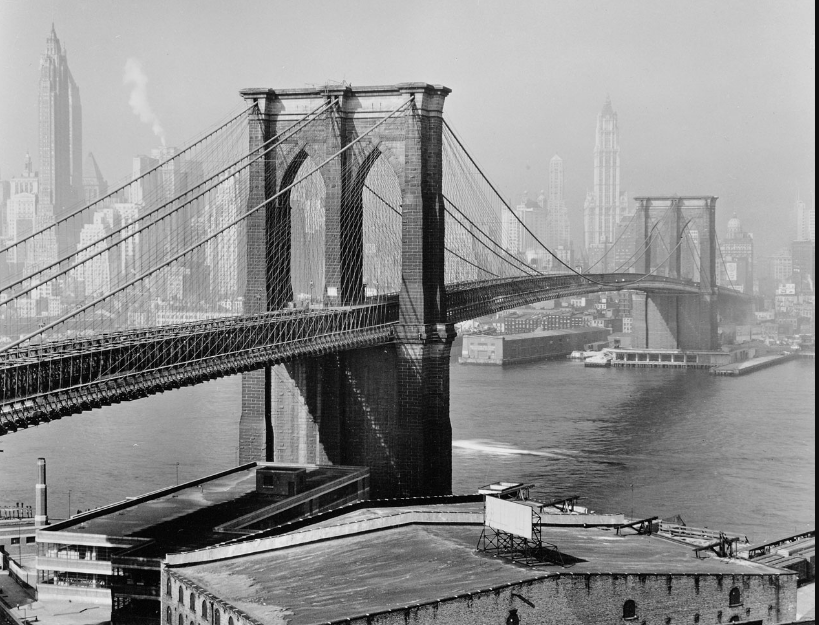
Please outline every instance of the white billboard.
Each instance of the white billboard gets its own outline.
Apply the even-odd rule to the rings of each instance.
[[[529,506],[513,501],[504,500],[488,495],[485,499],[485,525],[494,529],[532,540],[532,510]]]

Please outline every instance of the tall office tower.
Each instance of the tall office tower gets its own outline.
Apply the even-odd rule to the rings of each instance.
[[[79,90],[68,67],[66,53],[62,47],[52,24],[52,29],[47,41],[46,52],[41,56],[39,88],[39,142],[40,164],[39,202],[34,228],[41,229],[49,225],[65,210],[83,199],[82,149],[82,118]],[[32,269],[44,266],[56,260],[58,248],[68,250],[74,247],[76,233],[65,232],[64,239],[59,241],[50,232],[36,239],[33,257],[26,261]]]
[[[567,264],[572,264],[570,238],[570,228],[568,214],[564,197],[564,174],[563,159],[556,155],[550,160],[549,171],[549,185],[546,222],[544,243],[557,257]]]
[[[112,210],[97,210],[94,215],[94,221],[82,227],[78,249],[83,251],[77,253],[77,260],[82,262],[75,271],[76,277],[84,291],[84,296],[89,297],[109,292],[111,287],[111,279],[110,252],[106,250],[106,245],[103,241],[112,228]],[[84,249],[89,245],[89,249]]]
[[[209,271],[210,289],[212,295],[220,299],[233,299],[239,295],[239,259],[240,229],[232,226],[208,242],[205,249],[206,255],[205,265]],[[241,198],[235,178],[231,177],[220,184],[217,189],[215,195],[205,208],[205,235],[212,235],[220,230],[236,219],[241,207]],[[313,198],[314,203],[318,205],[312,212],[320,212],[320,198]],[[317,223],[312,229],[318,230]],[[307,289],[309,293],[309,280]]]
[[[540,267],[543,261],[543,251],[535,239],[538,229],[539,216],[545,208],[536,201],[529,199],[528,192],[524,192],[520,203],[514,207],[514,215],[508,211],[503,211],[501,223],[502,230],[501,235],[501,244],[507,251],[530,264]]]
[[[798,294],[804,294],[815,292],[815,242],[806,240],[792,242],[791,248],[792,268],[792,275]]]
[[[622,215],[627,212],[628,201],[620,195],[620,171],[619,134],[616,114],[612,108],[611,100],[607,97],[603,108],[597,117],[596,140],[594,154],[594,191],[588,195],[584,207],[585,244],[590,263],[594,263],[601,259],[615,240],[617,227]]]
[[[735,212],[728,223],[726,240],[720,242],[721,258],[718,262],[718,283],[725,286],[731,286],[737,290],[749,294],[754,294],[754,276],[753,272],[754,254],[754,242],[752,234],[743,231],[740,221]]]
[[[19,176],[12,178],[8,187],[8,198],[6,204],[4,231],[7,243],[11,243],[17,241],[31,233],[34,227],[38,198],[38,178],[36,172],[34,172],[30,155],[27,153],[25,159],[23,173]],[[8,263],[27,263],[25,252],[28,246],[20,246],[9,251],[6,256]]]
[[[89,204],[105,196],[108,190],[108,184],[102,175],[93,153],[89,152],[87,155],[84,168],[84,178],[83,182],[84,196],[85,203]]]
[[[40,61],[39,99],[40,207],[50,207],[57,216],[62,210],[83,198],[82,147],[82,115],[79,91],[68,66],[66,53],[61,45],[53,26],[47,41],[47,48]]]
[[[0,245],[5,246],[6,244],[7,230],[7,221],[6,204],[10,196],[10,182],[0,179]]]
[[[796,241],[815,241],[815,205],[809,206],[797,194],[796,207],[797,226]]]

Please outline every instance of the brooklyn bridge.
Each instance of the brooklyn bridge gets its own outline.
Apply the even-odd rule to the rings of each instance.
[[[0,435],[84,411],[230,375],[242,374],[239,458],[370,466],[374,496],[436,494],[451,492],[451,432],[449,418],[449,355],[458,322],[540,301],[603,291],[634,291],[635,347],[716,350],[718,318],[747,316],[753,298],[717,284],[716,196],[638,197],[636,210],[601,259],[585,272],[566,264],[545,246],[502,197],[442,114],[449,89],[420,82],[386,86],[243,90],[244,110],[100,199],[62,212],[0,251],[0,266],[11,268],[0,282]],[[85,225],[108,218],[110,227],[89,239]],[[140,208],[115,214],[118,198],[127,197]],[[40,310],[49,295],[60,295],[58,307]],[[511,252],[511,236],[524,243],[525,254]]]

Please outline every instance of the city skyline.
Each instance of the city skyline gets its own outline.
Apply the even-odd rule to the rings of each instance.
[[[143,94],[171,144],[180,145],[240,105],[236,90],[249,85],[288,87],[331,81],[370,84],[415,80],[444,83],[453,89],[446,113],[457,129],[474,143],[476,156],[505,195],[547,187],[549,157],[558,152],[566,163],[566,198],[576,246],[582,231],[581,203],[591,184],[586,162],[594,140],[590,124],[607,92],[616,104],[623,143],[622,168],[630,193],[711,193],[719,196],[720,221],[737,210],[752,231],[773,233],[771,242],[759,242],[769,252],[788,242],[791,234],[777,231],[783,213],[791,213],[797,188],[808,198],[814,184],[812,39],[813,5],[760,3],[754,13],[734,3],[686,5],[627,3],[615,10],[584,11],[564,6],[527,4],[504,10],[484,7],[464,18],[465,4],[434,8],[433,43],[419,55],[408,55],[381,34],[369,45],[366,38],[388,16],[362,18],[366,10],[349,14],[284,7],[268,25],[276,37],[259,38],[266,6],[260,4],[258,23],[240,25],[229,19],[222,3],[208,3],[192,12],[182,3],[159,14],[139,3],[122,3],[115,9],[96,2],[49,7],[9,3],[3,5],[3,72],[9,96],[0,98],[0,118],[5,148],[0,156],[0,173],[6,179],[16,174],[26,149],[33,153],[36,124],[26,92],[36,93],[36,72],[31,59],[38,58],[52,19],[70,56],[72,71],[83,91],[84,145],[96,155],[101,170],[111,182],[128,176],[130,158],[159,144],[152,122],[142,122],[130,104],[133,83],[124,84],[127,60],[137,59],[144,74]],[[300,45],[297,34],[281,26],[309,19],[315,32],[326,32],[338,58],[322,58]],[[504,84],[510,77],[521,85],[514,99],[539,103],[534,124],[504,113],[513,102],[505,90],[486,90],[486,84]],[[421,26],[421,10],[393,6],[390,23],[400,40]],[[219,27],[221,35],[205,47],[195,32],[210,32]],[[276,45],[301,51],[277,63]],[[662,94],[673,84],[685,97],[667,98]],[[344,36],[329,29],[335,22],[349,25]],[[382,56],[365,53],[372,44],[384,49]],[[693,47],[687,34],[695,32],[703,46]],[[708,6],[709,21],[697,19]],[[463,66],[466,56],[478,62]],[[225,48],[222,41],[242,42]]]
[[[22,176],[13,180],[12,202],[6,207],[7,230],[14,241],[13,216],[24,226],[48,223],[58,211],[79,199],[89,203],[107,193],[107,183],[92,152],[86,153],[84,173],[82,165],[82,110],[79,97],[79,88],[68,66],[66,52],[52,23],[40,61],[39,100],[39,151],[42,171],[33,171],[31,157],[27,152]],[[596,121],[592,191],[588,192],[583,210],[585,245],[580,247],[587,263],[593,265],[605,252],[606,245],[616,239],[622,216],[630,214],[628,195],[621,187],[620,150],[618,116],[608,95]],[[564,160],[556,154],[550,159],[546,196],[543,191],[536,202],[524,198],[517,210],[524,221],[529,222],[537,236],[565,262],[572,262],[570,233],[569,214],[564,195]],[[154,165],[176,152],[177,148],[165,146],[166,134],[147,100],[146,79],[138,62],[129,57],[124,81],[135,83],[129,103],[142,122],[150,124],[153,135],[164,145],[151,150],[152,158],[141,155],[132,157],[132,175],[136,176],[147,158]],[[792,211],[795,218],[795,235],[793,241],[813,240],[814,207],[806,203],[798,194]],[[99,215],[80,232],[80,247],[87,246],[102,236],[113,227],[113,216],[109,214],[104,217]],[[546,268],[552,265],[544,259],[534,260],[537,253],[528,238],[519,233],[507,248]],[[41,243],[32,258],[22,259],[31,266],[54,261],[56,244],[44,250]],[[736,210],[728,225],[725,250],[737,245],[736,239],[753,237],[738,228],[741,237],[732,231],[731,222],[739,223]],[[34,204],[28,196],[19,198],[19,184],[33,178]],[[753,284],[753,253],[743,254],[747,259],[751,278],[738,280],[747,293]],[[723,272],[725,281],[737,281],[736,266],[733,271],[725,266]],[[109,282],[107,278],[95,278],[94,293]],[[119,219],[127,219],[126,214],[139,209],[118,207]],[[735,266],[734,254],[728,251],[728,265]],[[508,238],[509,224],[504,226],[504,237]],[[179,173],[185,177],[196,174],[186,171]],[[123,196],[120,200],[141,201]],[[102,275],[102,269],[93,273]]]
[[[20,466],[39,466],[34,510],[15,505],[16,530],[0,532],[9,581],[35,593],[0,610],[34,610],[41,623],[68,613],[56,603],[71,602],[78,622],[265,622],[283,615],[364,622],[376,614],[396,624],[423,613],[468,622],[488,613],[498,622],[529,620],[560,625],[566,617],[520,573],[520,564],[556,567],[538,580],[569,598],[558,606],[580,623],[610,620],[780,621],[798,617],[798,584],[811,582],[815,527],[815,384],[814,193],[772,193],[803,172],[784,153],[814,139],[772,136],[801,117],[791,104],[775,107],[776,123],[759,118],[758,99],[737,105],[735,97],[759,84],[747,76],[707,95],[708,67],[651,49],[652,29],[638,47],[682,83],[664,90],[660,71],[637,88],[601,54],[556,96],[576,103],[572,112],[547,99],[523,121],[522,105],[538,105],[547,74],[535,74],[522,45],[504,63],[508,89],[473,91],[503,77],[468,48],[459,90],[422,45],[408,46],[407,63],[373,73],[439,71],[416,82],[330,89],[328,81],[290,90],[247,88],[229,113],[217,115],[226,83],[293,86],[315,52],[308,37],[278,56],[267,45],[279,32],[209,22],[223,5],[203,2],[208,19],[172,4],[143,40],[106,53],[105,37],[140,29],[145,15],[123,0],[120,23],[108,22],[110,7],[90,0],[70,5],[106,31],[95,34],[63,12],[79,52],[69,68],[59,15],[46,36],[38,86],[38,160],[26,153],[21,173],[0,170],[0,416],[0,435],[12,437],[0,479],[5,495],[32,491]],[[380,500],[423,506],[412,514],[464,513],[424,538],[399,517],[379,546]],[[619,39],[614,57],[630,51],[635,27],[622,19],[640,5],[639,25],[659,16],[636,2],[599,9]],[[293,560],[286,523],[318,533],[296,545],[311,562],[268,586],[280,547]],[[606,542],[614,530],[631,542],[673,538],[680,562],[664,547],[629,558]],[[685,28],[706,33],[689,52],[725,53],[708,19],[673,26],[669,43]],[[336,5],[322,15],[282,5],[273,17],[310,25],[309,38],[321,34]],[[55,469],[60,516],[47,510],[45,457]],[[197,566],[221,571],[227,558],[239,584],[190,575]],[[430,4],[424,38],[455,15]],[[28,126],[2,124],[11,102],[1,97],[0,124],[17,142]],[[180,25],[175,46],[162,56],[168,24]],[[557,3],[536,14],[554,19],[572,13]],[[467,545],[498,557],[490,571]],[[378,14],[365,41],[370,46],[383,35]],[[772,553],[796,540],[802,557]],[[327,589],[290,592],[320,577]],[[748,50],[732,35],[729,56]],[[566,58],[584,58],[564,37]],[[396,531],[416,537],[394,548]],[[729,126],[729,113],[756,125]],[[133,428],[122,417],[130,410],[141,414]],[[447,46],[471,37],[454,29]],[[349,601],[363,587],[370,589],[362,604]],[[258,77],[260,53],[272,78]],[[390,36],[412,34],[410,19]],[[29,429],[39,430],[35,446],[25,446]],[[332,34],[314,48],[332,51]],[[328,471],[326,484],[307,471]],[[469,373],[454,363],[483,365]],[[484,505],[483,529],[473,514]],[[669,3],[664,19],[681,13]]]

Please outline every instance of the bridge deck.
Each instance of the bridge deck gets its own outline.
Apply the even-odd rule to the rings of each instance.
[[[0,352],[0,434],[101,406],[119,402],[299,358],[367,347],[392,341],[399,314],[397,295],[383,301],[336,308],[283,310],[254,315],[222,318],[148,329],[138,329],[23,346]],[[451,284],[447,294],[447,322],[454,323],[539,301],[593,292],[629,289],[678,294],[699,294],[699,285],[689,281],[650,275],[626,274],[540,276]],[[719,296],[745,297],[737,293],[721,289]]]

